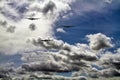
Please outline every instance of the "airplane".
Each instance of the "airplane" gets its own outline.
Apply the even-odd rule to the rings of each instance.
[[[65,28],[70,28],[75,26],[62,26]]]
[[[38,41],[48,42],[53,40],[47,39],[43,39],[39,38]]]
[[[27,18],[25,19],[32,20],[37,20],[41,18]]]
[[[40,41],[49,42],[47,41],[51,41],[53,40],[45,39]]]

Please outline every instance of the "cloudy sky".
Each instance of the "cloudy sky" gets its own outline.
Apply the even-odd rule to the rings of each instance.
[[[119,30],[120,25],[119,21],[120,21],[120,0],[0,0],[0,62],[1,68],[15,67],[16,74],[20,74],[23,70],[25,75],[27,71],[28,72],[33,71],[34,73],[38,71],[45,72],[70,72],[75,71],[75,73],[73,72],[73,76],[79,76],[83,74],[83,73],[91,77],[97,77],[102,76],[107,77],[116,76],[120,76],[120,65],[119,67],[120,61],[119,57],[120,55],[120,28]]]

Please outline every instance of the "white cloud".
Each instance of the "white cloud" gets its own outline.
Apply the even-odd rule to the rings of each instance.
[[[58,32],[65,33],[65,30],[62,28],[57,28],[56,32],[57,31]]]
[[[114,53],[109,51],[103,51],[101,55],[100,54],[100,59],[94,63],[92,63],[96,66],[97,66],[99,67],[95,67],[97,70],[98,68],[98,70],[94,72],[95,71],[90,70],[89,73],[90,76],[93,77],[91,76],[96,76],[97,74],[97,77],[101,77],[102,76],[103,77],[107,77],[120,76],[120,69],[119,71],[120,65],[120,60],[119,56],[120,58],[119,48],[116,53],[115,51]],[[101,69],[102,70],[99,69],[100,67]],[[94,75],[91,75],[92,74]]]
[[[106,36],[107,35],[105,35],[101,33],[96,33],[98,34],[92,34],[85,36],[87,37],[89,42],[90,42],[89,45],[93,50],[100,50],[101,49],[113,47],[113,44],[111,42],[111,38]]]
[[[3,28],[3,25],[0,25],[0,52],[11,55],[12,54],[16,54],[18,52],[23,51],[27,51],[36,49],[38,47],[36,47],[29,43],[25,43],[29,40],[28,39],[41,37],[42,38],[47,38],[49,37],[54,38],[54,34],[53,30],[54,28],[53,26],[55,21],[59,19],[58,18],[59,14],[66,12],[71,9],[69,5],[70,3],[71,5],[72,0],[70,1],[59,0],[59,1],[54,0],[50,0],[41,1],[37,2],[37,1],[30,2],[29,0],[22,0],[19,2],[15,1],[17,0],[11,0],[13,1],[5,2],[7,1],[2,1],[0,4],[1,4],[1,8],[2,10],[0,12],[1,12],[0,16],[0,20],[5,21],[8,23],[6,28]],[[31,14],[33,13],[37,13],[33,16],[41,19],[33,21],[31,21],[24,18],[31,17],[27,14]],[[31,24],[34,23],[36,25],[37,29],[35,31],[31,31],[29,28],[30,23]],[[7,29],[10,26],[16,26],[16,27],[12,33],[7,32]],[[33,11],[30,9],[34,9],[34,7],[36,7],[40,8],[40,11]],[[47,10],[46,13],[48,14],[44,15],[45,11],[44,12],[45,8]],[[49,13],[52,9],[52,13],[53,14]],[[50,5],[49,1],[52,3]],[[51,6],[51,8],[47,8],[50,6]],[[55,6],[52,6],[53,5]]]
[[[105,0],[106,3],[111,4],[113,1],[114,0]]]
[[[64,71],[62,72],[67,71],[78,70],[82,67],[90,67],[90,65],[92,61],[96,61],[98,59],[94,51],[90,49],[88,45],[84,44],[79,44],[79,43],[75,45],[71,45],[60,40],[53,39],[49,41],[44,41],[40,38],[39,37],[36,41],[35,39],[33,43],[35,43],[34,45],[39,47],[39,46],[44,48],[46,50],[44,51],[28,53],[30,54],[26,53],[24,53],[22,59],[22,60],[26,62],[26,64],[21,67],[27,70],[27,71],[31,70],[35,71],[39,70],[37,71],[49,71],[47,72],[51,71],[55,72]]]

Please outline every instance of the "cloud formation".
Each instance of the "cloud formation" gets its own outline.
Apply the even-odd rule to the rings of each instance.
[[[49,3],[46,3],[42,11],[44,13],[42,14],[47,14],[48,12],[53,13],[53,12],[56,7],[55,3],[51,1],[47,2]]]
[[[23,54],[22,60],[28,63],[26,63],[26,64],[21,67],[29,71],[29,70],[38,71],[36,70],[41,71],[41,70],[45,71],[52,71],[56,72],[78,70],[82,67],[91,67],[92,61],[97,61],[98,59],[97,55],[95,54],[99,53],[91,49],[91,46],[89,46],[86,44],[82,44],[78,43],[74,45],[71,45],[67,43],[62,41],[63,40],[49,39],[44,40],[41,38],[37,38],[39,39],[35,39],[31,40],[33,45],[38,47],[42,47],[43,49],[43,51],[40,50],[39,52],[34,52],[27,54]],[[108,41],[112,40],[110,38],[100,33],[97,34],[89,35],[86,36],[90,39],[92,38],[92,40],[96,40],[96,44],[98,44],[98,45],[94,47],[98,47],[103,48],[107,46],[103,46],[101,47],[101,46],[102,43],[98,40],[101,39],[103,40],[105,45],[113,45]],[[45,66],[47,65],[49,64],[49,66]],[[90,43],[91,45],[91,42]]]
[[[16,0],[11,0],[13,1],[1,1],[0,12],[0,19],[6,22],[2,22],[0,26],[0,38],[1,36],[0,43],[0,52],[8,55],[15,54],[19,52],[21,52],[38,49],[38,48],[29,43],[28,44],[28,39],[41,37],[43,38],[47,38],[49,37],[54,38],[54,30],[53,32],[54,27],[53,26],[55,21],[57,21],[60,14],[69,11],[71,9],[70,6],[70,5],[72,2],[72,0],[70,1],[58,0],[60,1],[53,0],[37,1],[21,0],[20,2]],[[31,24],[34,23],[37,27],[38,28],[34,31],[33,31],[29,30],[29,24]],[[36,17],[40,18],[39,20],[31,21],[26,19],[32,16],[32,18],[34,13],[34,17]],[[36,9],[39,8],[41,9],[38,11],[32,10],[35,9]],[[13,26],[17,27],[15,29],[9,26]],[[32,25],[32,30],[33,30],[33,26]],[[38,8],[33,8],[36,7]],[[2,28],[5,27],[7,28]]]
[[[100,50],[101,49],[113,47],[113,44],[111,42],[111,38],[110,38],[105,35],[101,33],[97,33],[99,34],[92,34],[85,36],[87,37],[89,42],[90,42],[89,45],[93,50]]]
[[[97,57],[95,52],[89,48],[89,46],[85,44],[79,44],[79,43],[75,45],[71,45],[60,40],[53,39],[48,41],[44,41],[40,38],[39,37],[36,41],[35,38],[32,43],[34,43],[32,44],[38,47],[43,47],[43,51],[33,52],[28,54],[28,53],[23,54],[22,60],[28,63],[23,64],[22,67],[22,68],[28,71],[40,71],[57,72],[65,72],[74,70],[78,70],[82,67],[88,67],[92,66],[90,65],[91,63],[89,62],[95,61],[99,58]]]
[[[93,63],[96,67],[88,69],[87,72],[89,74],[86,74],[93,78],[106,77],[111,77],[120,76],[120,64],[119,66],[120,62],[120,58],[119,60],[120,54],[119,50],[118,48],[117,52],[113,53],[109,51],[101,52],[105,54],[101,54],[100,59],[94,63]],[[81,74],[79,72],[76,74]]]
[[[79,6],[75,6],[71,9],[72,3],[76,0],[42,0],[38,2],[38,0],[31,2],[28,0],[22,0],[18,3],[17,0],[12,0],[12,2],[10,2],[2,1],[2,2],[0,6],[0,19],[3,19],[0,23],[0,53],[3,53],[11,55],[12,54],[18,54],[18,51],[22,56],[21,60],[25,63],[19,67],[18,72],[16,69],[16,72],[22,74],[26,74],[32,71],[33,72],[41,71],[50,72],[66,72],[75,70],[77,71],[82,69],[83,66],[86,70],[85,73],[89,72],[88,76],[94,77],[103,76],[107,77],[116,76],[120,76],[120,69],[119,71],[120,65],[120,61],[119,56],[120,50],[119,50],[114,54],[110,52],[106,52],[98,57],[96,54],[99,50],[109,48],[114,46],[111,42],[111,38],[101,33],[87,35],[88,41],[90,42],[89,45],[85,44],[81,44],[79,43],[72,45],[61,40],[59,40],[55,39],[54,33],[53,28],[54,30],[54,22],[58,21],[61,14],[65,19],[69,11],[73,11],[76,13],[80,15],[85,13],[87,12],[96,11],[100,12],[102,11],[100,10],[105,8],[107,4],[103,0],[99,1],[93,0],[90,3],[89,0],[80,0],[75,2],[74,4],[78,5],[79,3]],[[31,16],[40,18],[39,20],[35,21],[26,20],[26,18],[31,17]],[[102,70],[97,69],[92,67],[92,63],[93,64],[102,68]],[[7,72],[4,74],[0,73],[0,77],[6,77]],[[64,30],[60,28],[56,30],[59,32],[64,32]],[[72,12],[70,12],[70,16],[74,16]],[[28,24],[31,24],[33,23],[35,24],[31,26]],[[12,27],[10,26],[16,26],[16,28]],[[35,26],[37,26],[37,29],[35,29]],[[29,26],[30,28],[32,30],[29,30]],[[33,30],[35,31],[30,31]]]
[[[64,29],[62,28],[57,28],[56,32],[57,30],[57,32],[66,33]]]

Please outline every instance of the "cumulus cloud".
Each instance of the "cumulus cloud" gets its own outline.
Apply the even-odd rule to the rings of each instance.
[[[36,70],[41,71],[41,70],[46,71],[61,72],[67,71],[78,70],[83,68],[81,67],[87,68],[82,70],[85,70],[85,74],[91,77],[96,78],[100,77],[101,76],[107,77],[114,76],[119,76],[119,54],[120,50],[118,49],[115,54],[108,52],[100,52],[105,54],[99,56],[100,58],[99,60],[96,54],[97,52],[93,50],[86,44],[82,44],[78,43],[74,45],[71,45],[60,40],[53,39],[49,39],[46,41],[45,41],[40,38],[36,39],[33,39],[32,41],[33,45],[43,47],[44,49],[43,51],[37,52],[35,54],[35,52],[28,54],[23,54],[22,60],[23,60],[27,63],[21,67],[29,71],[29,70],[38,71]],[[107,45],[112,45],[111,43],[111,39],[100,33],[97,34],[89,35],[86,36],[95,40],[99,43],[97,46],[97,47],[101,45],[101,42],[99,42],[99,38],[101,41],[101,39],[105,42],[104,44],[106,45],[107,42]],[[98,68],[92,68],[92,64],[96,65],[97,66],[101,67],[102,70],[96,69]],[[78,72],[77,75],[80,75],[84,73]],[[44,66],[48,65],[49,63],[49,66],[45,67]],[[106,47],[106,46],[102,46],[102,48]],[[94,63],[93,62],[93,61],[98,61]],[[44,65],[40,65],[44,63]],[[41,57],[42,54],[42,59]]]
[[[59,15],[67,14],[68,11],[72,10],[71,6],[70,6],[74,0],[58,0],[60,1],[55,0],[45,1],[47,0],[42,0],[39,2],[35,1],[31,2],[22,0],[18,3],[17,0],[12,0],[12,2],[10,2],[6,3],[6,1],[2,1],[0,11],[1,12],[0,17],[4,22],[0,22],[0,52],[9,54],[13,54],[19,52],[23,52],[21,60],[24,62],[19,68],[17,72],[22,74],[26,74],[28,70],[28,72],[40,71],[55,72],[64,72],[68,71],[79,70],[83,67],[87,70],[85,71],[91,72],[91,75],[88,76],[97,77],[93,75],[99,74],[98,75],[117,76],[120,74],[119,68],[120,68],[119,63],[120,65],[119,54],[120,50],[118,48],[117,53],[113,54],[109,53],[108,52],[98,58],[96,54],[98,52],[93,50],[98,50],[113,47],[113,45],[111,42],[111,38],[110,38],[103,34],[102,33],[94,34],[87,35],[87,36],[89,43],[90,41],[89,46],[86,44],[82,44],[78,43],[73,45],[67,43],[61,40],[54,39],[54,34],[53,29],[54,22],[58,20]],[[83,14],[85,12],[95,11],[99,11],[104,8],[104,6],[103,1],[99,1],[93,0],[90,2],[87,0],[84,1],[82,0],[74,2],[78,5],[79,3],[80,5],[79,6],[75,6],[75,7],[74,11],[79,14]],[[32,17],[26,14],[29,14],[35,17],[39,17],[41,19],[34,21],[34,24],[38,27],[35,31],[31,31],[27,28],[29,28],[29,24],[33,23],[33,21],[27,20],[24,18],[28,17]],[[91,69],[92,65],[95,61],[95,64],[105,69],[101,70],[103,71],[100,71],[96,69]],[[8,26],[13,25],[16,26],[15,31],[13,30],[15,29]],[[61,28],[56,31],[60,32],[64,32]],[[32,24],[31,30],[33,30],[34,26]],[[7,33],[9,32],[14,32],[13,34]],[[8,29],[8,32],[6,32],[6,29]],[[35,51],[36,49],[40,51]],[[96,10],[96,6],[98,6],[97,8]],[[33,9],[37,9],[36,11]],[[32,42],[31,44],[31,40],[32,38]],[[73,15],[72,12],[71,15]],[[5,28],[2,27],[7,27]],[[24,52],[29,52],[27,53]]]
[[[99,66],[94,68],[97,70],[89,69],[88,72],[89,74],[88,75],[92,77],[97,78],[102,76],[103,77],[107,77],[120,76],[120,61],[119,57],[120,57],[119,49],[114,53],[113,53],[109,51],[101,52],[105,54],[101,54],[100,58],[96,63],[92,63],[97,66]],[[99,69],[100,68],[102,69]]]
[[[101,55],[100,62],[104,67],[109,67],[110,69],[111,66],[117,68],[115,69],[119,69],[120,68],[119,63],[120,65],[120,58],[119,60],[120,54],[118,50],[116,53],[113,53],[108,51],[106,52],[104,53],[106,54]]]
[[[14,72],[14,68],[13,65],[15,64],[11,62],[11,63],[0,64],[0,78],[5,78],[9,77],[12,72]]]
[[[26,70],[27,71],[40,71],[57,72],[63,72],[75,70],[79,70],[82,67],[90,67],[90,62],[95,61],[98,59],[94,51],[91,50],[88,45],[84,44],[79,44],[79,43],[75,45],[71,45],[60,40],[53,39],[51,40],[45,41],[40,38],[36,39],[38,40],[33,40],[33,43],[34,45],[39,47],[39,46],[44,48],[44,50],[43,51],[39,51],[33,52],[28,54],[28,53],[23,54],[22,60],[26,62],[26,63],[22,65],[22,68]]]
[[[7,25],[7,21],[0,21],[0,25],[4,27],[8,26]]]
[[[8,30],[13,32],[14,30],[14,33],[12,34],[6,32],[6,29],[0,29],[1,34],[0,35],[1,39],[0,42],[1,47],[0,52],[4,53],[8,53],[9,50],[9,54],[12,53],[16,53],[20,51],[24,51],[29,50],[36,49],[36,47],[34,47],[30,44],[26,43],[26,41],[30,38],[34,38],[43,37],[41,38],[52,37],[53,39],[54,35],[54,28],[53,26],[55,21],[56,21],[60,18],[57,18],[61,15],[66,16],[67,12],[75,10],[74,11],[79,13],[80,14],[81,14],[83,9],[83,12],[87,10],[88,12],[91,11],[92,11],[92,9],[88,9],[89,5],[92,6],[93,4],[96,5],[96,1],[95,1],[93,0],[92,2],[80,0],[80,2],[75,0],[60,0],[58,1],[54,0],[36,1],[21,0],[20,2],[15,1],[17,0],[14,0],[10,1],[1,1],[0,12],[1,12],[0,17],[4,22],[4,19],[7,23],[7,26],[14,25],[12,26],[16,26],[15,32],[14,29],[10,30],[12,29]],[[31,32],[28,28],[29,24],[32,22],[25,19],[27,17],[31,17],[31,15],[35,17],[39,17],[41,19],[34,21],[34,23],[37,27],[37,29],[36,30]],[[80,3],[79,8],[75,8],[78,6],[70,6],[74,3]],[[35,9],[40,9],[38,10],[32,11],[33,7]],[[63,33],[63,30],[58,29],[58,31],[62,31]],[[81,4],[83,4],[84,2],[85,6]],[[72,7],[76,9],[74,9],[70,8]],[[9,47],[12,45],[14,47]],[[103,1],[100,2],[102,4]],[[86,6],[87,4],[88,6],[88,7]],[[17,47],[17,48],[15,47],[16,45]],[[96,8],[95,6],[94,8]],[[96,10],[98,10],[97,8]],[[69,12],[71,13],[73,12]],[[2,26],[4,25],[0,25]],[[19,34],[19,38],[18,36]],[[100,1],[97,1],[98,2]],[[48,14],[49,13],[51,14]],[[47,15],[44,15],[45,14]]]
[[[53,12],[56,7],[55,3],[51,1],[47,2],[49,3],[46,3],[42,11],[44,13],[42,14],[47,14],[48,12],[53,13]]]
[[[120,76],[120,71],[116,69],[110,68],[106,69],[105,69],[101,71],[101,76],[105,77],[109,77]]]
[[[14,33],[15,31],[16,26],[15,28],[15,26],[11,26],[7,28],[7,32]]]
[[[94,57],[95,56],[94,51],[93,51],[89,48],[90,47],[85,44],[81,44],[79,43],[75,45],[71,45],[62,41],[63,40],[58,40],[54,39],[49,41],[42,41],[42,39],[40,38],[36,39],[38,40],[33,39],[32,43],[36,46],[40,46],[48,50],[58,50],[63,51],[63,54],[73,56],[73,55],[77,55],[78,56],[79,55],[84,57],[84,54],[86,56],[87,55],[92,57],[93,56]],[[67,53],[64,53],[65,50]],[[87,60],[87,57],[86,58]],[[88,58],[89,60],[89,57]]]
[[[90,42],[89,45],[93,50],[100,50],[101,49],[113,47],[113,44],[111,42],[111,38],[106,36],[107,35],[101,34],[103,33],[100,33],[96,34],[92,34],[85,36],[87,37],[89,42]]]
[[[11,55],[11,54],[15,54],[19,52],[21,52],[38,49],[38,47],[36,47],[26,41],[28,41],[28,39],[41,37],[44,38],[50,37],[54,38],[54,30],[53,32],[54,27],[53,26],[55,21],[57,21],[60,14],[69,11],[71,9],[70,6],[70,5],[72,2],[72,0],[70,1],[58,0],[60,1],[53,0],[37,1],[21,0],[19,3],[17,0],[14,0],[10,1],[1,1],[0,12],[0,18],[2,21],[6,21],[7,22],[2,22],[0,26],[0,38],[1,36],[0,43],[0,52],[3,53]],[[34,17],[38,17],[41,19],[34,21],[35,26],[36,24],[37,28],[35,31],[30,31],[28,27],[30,26],[28,25],[33,23],[34,22],[26,19],[25,18],[31,17],[31,13],[33,18],[33,14],[34,12]],[[41,9],[39,10],[41,11],[32,11],[31,8],[32,10],[35,6]],[[16,28],[15,29],[8,26],[11,26],[9,25],[16,26]],[[3,27],[7,26],[7,30]],[[49,13],[51,14],[48,14]],[[47,15],[44,15],[45,14]],[[33,26],[32,27],[33,29]],[[11,33],[12,32],[12,35]]]
[[[36,25],[33,23],[29,25],[29,29],[32,31],[36,30]]]

